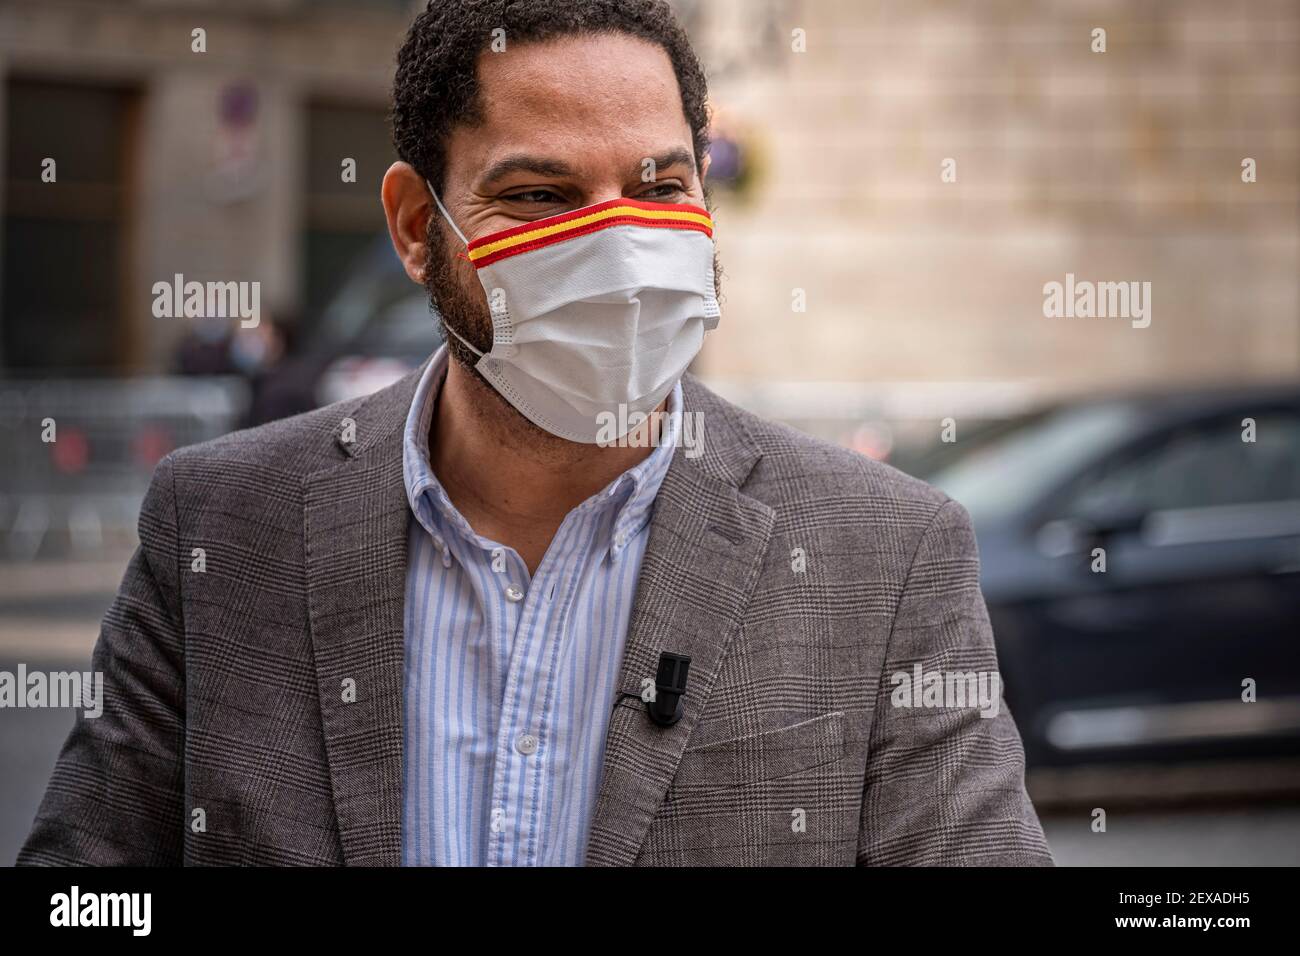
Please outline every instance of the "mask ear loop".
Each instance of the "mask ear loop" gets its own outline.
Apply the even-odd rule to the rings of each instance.
[[[456,224],[441,201],[439,196],[430,183],[426,179],[426,185],[430,192],[440,212],[462,243],[468,249],[469,242],[465,236]]]
[[[481,359],[484,357],[484,353],[471,344],[462,336],[446,321],[445,317],[441,317],[441,322],[444,328],[452,334],[468,349]]]
[[[464,245],[468,248],[469,243],[448,212],[430,183],[426,179],[426,184],[441,214]],[[485,354],[471,344],[442,318],[442,326],[451,333],[474,354],[482,358]],[[459,257],[468,261],[468,257],[463,253],[457,253]]]

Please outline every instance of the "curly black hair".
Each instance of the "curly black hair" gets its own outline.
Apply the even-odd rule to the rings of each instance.
[[[664,49],[671,61],[680,89],[684,114],[691,128],[697,168],[701,168],[708,146],[707,82],[686,34],[664,0],[429,0],[426,10],[416,17],[398,54],[391,115],[395,152],[440,191],[444,185],[446,140],[456,124],[474,124],[479,118],[477,59],[493,41],[493,31],[501,28],[508,43],[539,41],[571,35],[622,33],[643,39]]]

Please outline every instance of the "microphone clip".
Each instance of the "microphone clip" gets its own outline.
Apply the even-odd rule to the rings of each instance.
[[[669,652],[662,652],[659,659],[655,684],[656,693],[653,701],[647,702],[647,709],[650,717],[655,724],[664,727],[672,726],[681,719],[684,709],[683,695],[685,694],[691,657]]]

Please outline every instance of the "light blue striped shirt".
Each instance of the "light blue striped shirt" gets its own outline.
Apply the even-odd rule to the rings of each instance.
[[[415,520],[410,525],[405,607],[404,760],[402,860],[404,865],[581,865],[601,776],[606,729],[615,701],[624,643],[654,500],[669,464],[680,427],[681,385],[672,390],[659,448],[567,514],[533,578],[516,550],[477,535],[447,496],[429,464],[429,425],[448,362],[445,346],[436,353],[419,383],[405,427],[404,480]]]

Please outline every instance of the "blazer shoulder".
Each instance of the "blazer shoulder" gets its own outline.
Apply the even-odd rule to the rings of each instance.
[[[207,463],[240,466],[264,467],[268,469],[292,471],[300,476],[313,465],[323,467],[334,461],[343,461],[343,455],[335,440],[342,432],[347,423],[367,401],[364,397],[339,402],[314,410],[254,427],[235,431],[214,439],[177,449],[169,455],[176,470]]]

